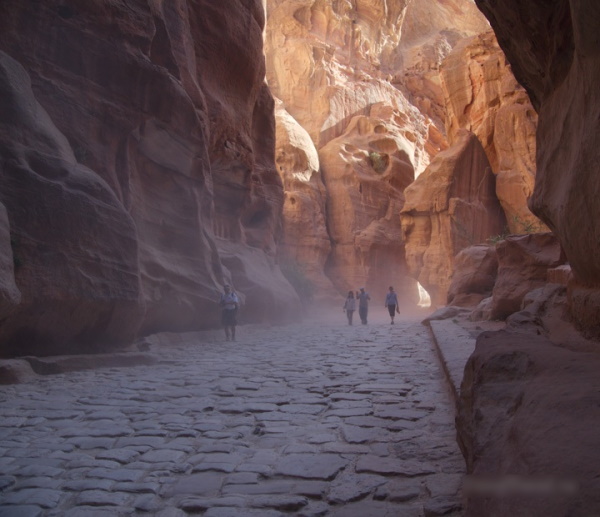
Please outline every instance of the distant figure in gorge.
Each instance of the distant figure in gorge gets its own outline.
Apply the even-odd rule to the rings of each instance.
[[[235,292],[232,291],[230,285],[225,284],[224,287],[224,291],[221,295],[220,301],[219,303],[222,309],[221,321],[225,332],[226,340],[229,341],[235,341],[236,328],[237,322],[237,313],[239,306],[239,299]]]
[[[348,325],[352,325],[353,315],[356,308],[356,302],[353,291],[349,291],[343,307],[343,309],[346,313],[348,321]]]
[[[394,290],[393,286],[389,286],[389,292],[386,294],[385,305],[387,307],[391,320],[391,324],[394,324],[394,318],[396,312],[400,313],[398,302],[397,294]]]
[[[365,292],[365,288],[361,286],[360,291],[357,297],[359,306],[359,314],[362,324],[365,325],[367,324],[368,309],[368,305],[371,298],[367,292]]]

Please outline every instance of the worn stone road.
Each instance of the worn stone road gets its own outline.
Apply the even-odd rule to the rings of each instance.
[[[339,323],[294,325],[287,327],[240,326],[237,343],[225,342],[219,334],[197,334],[161,353],[158,365],[90,370],[43,377],[24,384],[0,387],[0,516],[78,516],[155,515],[163,517],[202,515],[208,517],[285,516],[401,517],[461,515],[459,488],[465,466],[455,441],[453,405],[427,330],[416,321],[399,321],[393,327],[383,318],[366,326],[346,326],[340,310]]]

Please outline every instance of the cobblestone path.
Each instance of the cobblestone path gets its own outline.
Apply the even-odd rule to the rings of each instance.
[[[159,365],[101,369],[42,377],[26,384],[0,387],[0,516],[83,516],[156,515],[162,517],[201,515],[208,517],[284,516],[397,517],[461,515],[458,490],[465,466],[455,441],[453,405],[427,330],[416,322],[399,321],[394,327],[383,321],[350,327],[343,324],[341,311],[339,324],[300,324],[287,327],[239,327],[238,343],[224,342],[222,336],[208,333],[160,352]]]

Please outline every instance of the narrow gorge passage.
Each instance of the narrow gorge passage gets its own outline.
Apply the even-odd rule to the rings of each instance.
[[[368,326],[346,326],[341,310],[326,322],[303,323],[284,327],[240,326],[237,343],[226,342],[219,333],[193,334],[195,340],[161,348],[159,365],[93,370],[39,378],[33,382],[0,388],[1,515],[74,515],[176,515],[235,516],[322,515],[358,517],[461,515],[458,491],[465,465],[455,441],[454,408],[428,332],[418,321],[399,320],[395,326],[373,308]]]

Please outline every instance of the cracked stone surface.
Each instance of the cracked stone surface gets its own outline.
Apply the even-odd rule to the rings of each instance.
[[[120,368],[115,367],[35,377],[20,385],[0,386],[0,516],[155,515],[161,517],[317,516],[370,517],[393,516],[462,515],[460,494],[464,464],[455,440],[454,409],[450,392],[427,329],[416,321],[400,320],[393,326],[373,311],[369,325],[349,327],[344,321],[317,321],[282,327],[240,326],[237,342],[227,342],[216,332],[194,333],[156,350],[157,364]]]

